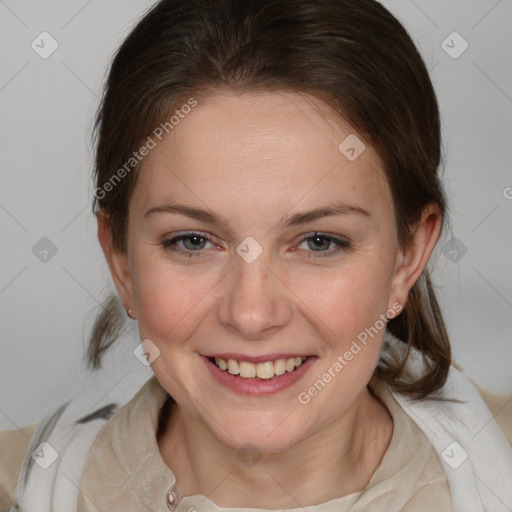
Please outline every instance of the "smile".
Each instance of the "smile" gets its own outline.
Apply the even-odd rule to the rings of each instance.
[[[214,381],[239,394],[258,396],[266,395],[280,392],[292,386],[302,378],[308,370],[319,358],[313,355],[303,356],[293,354],[279,354],[254,357],[237,354],[211,354],[200,356]]]
[[[258,378],[266,380],[283,375],[287,372],[293,372],[303,364],[307,359],[307,357],[296,357],[285,359],[281,358],[273,361],[268,361],[257,363],[257,364],[247,361],[232,359],[215,358],[211,357],[210,361],[216,365],[219,369],[228,373],[234,376],[238,376],[245,379],[258,377]]]

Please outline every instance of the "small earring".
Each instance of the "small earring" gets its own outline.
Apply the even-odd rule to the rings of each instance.
[[[126,312],[129,318],[134,319],[136,318],[133,316],[132,315],[132,309],[134,308],[131,308],[126,311]]]

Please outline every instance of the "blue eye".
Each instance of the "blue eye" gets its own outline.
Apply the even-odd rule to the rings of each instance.
[[[347,240],[338,238],[331,235],[315,232],[316,233],[304,235],[299,246],[306,242],[309,252],[308,257],[326,257],[344,250],[346,251],[352,248],[351,243]],[[311,254],[316,253],[318,254]]]
[[[176,253],[181,254],[187,257],[199,257],[201,252],[205,247],[206,243],[211,243],[209,237],[202,233],[194,232],[183,234],[171,239],[167,239],[162,242],[162,246],[166,250],[172,251]],[[182,243],[182,248],[177,244]]]

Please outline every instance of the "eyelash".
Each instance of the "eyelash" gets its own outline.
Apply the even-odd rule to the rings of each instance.
[[[346,252],[352,249],[352,245],[348,240],[335,237],[331,235],[318,232],[304,234],[299,243],[299,245],[305,241],[317,237],[326,239],[330,242],[334,243],[336,247],[327,251],[306,251],[309,253],[307,258],[329,257],[340,251],[344,251]],[[211,239],[206,233],[196,232],[188,232],[170,239],[163,240],[161,246],[167,251],[171,251],[189,258],[197,257],[201,257],[202,250],[193,251],[182,249],[176,245],[180,240],[191,238],[195,236],[208,241],[212,243]],[[317,253],[314,257],[311,253]]]

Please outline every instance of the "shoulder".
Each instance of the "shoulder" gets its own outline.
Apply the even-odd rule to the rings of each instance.
[[[140,439],[146,437],[147,428],[155,428],[160,409],[168,395],[160,385],[155,375],[146,382],[128,402],[118,409],[102,427],[95,438],[88,455],[87,464],[92,464],[95,460],[98,464],[98,471],[105,467],[104,457],[111,454],[115,463],[121,468],[136,470],[138,466],[138,461],[144,457],[146,453],[144,444]]]
[[[399,392],[393,392],[394,396],[408,415],[418,424],[434,447],[448,479],[453,502],[454,510],[500,510],[500,503],[512,503],[512,490],[509,485],[512,478],[512,447],[494,416],[498,415],[491,411],[489,405],[499,412],[499,406],[505,409],[507,397],[502,397],[499,403],[492,404],[493,395],[487,394],[487,401],[484,400],[485,394],[455,365],[451,365],[447,382],[435,396],[427,400],[413,400]],[[499,420],[502,424],[507,421],[503,417]],[[496,472],[498,466],[500,471]]]
[[[472,381],[491,413],[493,417],[510,444],[512,445],[512,394],[497,394],[490,392],[479,386],[476,382]]]
[[[168,393],[162,388],[155,376],[147,381],[130,401],[116,411],[109,421],[103,425],[92,445],[86,459],[79,487],[77,511],[81,511],[112,510],[132,509],[134,499],[139,507],[147,494],[152,495],[150,489],[158,485],[166,487],[168,481],[172,480],[172,473],[162,460],[155,435],[147,435],[157,431],[162,407],[169,397]]]
[[[504,393],[502,394],[494,393],[486,389],[471,376],[467,372],[463,366],[453,361],[452,365],[456,371],[461,373],[477,391],[479,396],[483,401],[490,412],[494,421],[498,426],[512,447],[512,393]]]
[[[35,423],[19,429],[0,431],[0,511],[7,511],[13,506],[17,505],[16,491],[21,465],[36,426]]]
[[[88,452],[96,436],[103,426],[107,424],[116,411],[130,400],[141,385],[141,381],[147,380],[147,375],[127,372],[131,379],[121,379],[112,385],[108,375],[93,376],[84,388],[56,410],[52,411],[31,427],[30,437],[20,441],[23,445],[14,450],[17,454],[16,463],[6,463],[3,446],[10,441],[0,439],[1,458],[0,469],[0,491],[3,491],[5,477],[2,465],[16,466],[15,482],[6,491],[10,491],[8,506],[16,504],[20,510],[61,510],[68,509],[66,504],[76,503],[80,479]],[[30,455],[36,450],[35,455],[38,459]]]
[[[481,421],[496,424],[499,429],[498,436],[505,436],[509,444],[512,444],[512,393],[500,395],[492,393],[482,388],[459,363],[452,362],[448,376],[443,388],[428,400],[412,400],[398,391],[392,394],[399,400],[402,407],[409,413],[411,409],[422,412],[435,418],[440,413],[439,420],[443,420],[449,424],[478,429]],[[407,344],[394,336],[390,333],[386,332],[381,358],[385,360],[397,362],[404,358],[406,354]],[[420,378],[425,372],[425,359],[421,352],[413,346],[407,358],[404,370],[407,379],[411,377]]]

